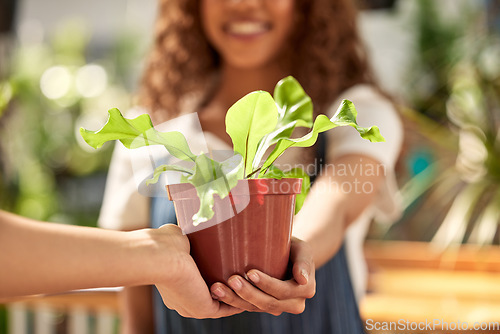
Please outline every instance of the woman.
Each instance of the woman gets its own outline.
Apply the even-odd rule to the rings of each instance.
[[[295,261],[294,267],[311,268],[314,264],[318,271],[294,270],[294,277],[287,281],[276,281],[257,271],[249,271],[247,280],[237,276],[230,278],[228,284],[216,283],[210,288],[213,298],[239,309],[271,313],[245,313],[224,319],[208,320],[187,319],[168,309],[155,308],[154,325],[147,305],[151,305],[149,288],[128,289],[124,295],[128,305],[124,321],[124,333],[148,333],[156,329],[157,333],[361,333],[363,329],[350,279],[343,241],[348,226],[354,222],[362,228],[377,210],[389,213],[392,196],[391,189],[392,172],[401,141],[401,127],[392,105],[376,89],[356,29],[356,11],[350,0],[213,0],[187,1],[161,0],[154,42],[145,72],[140,96],[141,105],[149,111],[157,123],[191,112],[197,112],[211,149],[225,149],[230,142],[224,126],[225,112],[235,101],[250,91],[266,90],[271,92],[278,81],[289,74],[295,76],[312,98],[316,113],[332,114],[338,105],[337,98],[349,98],[356,104],[359,113],[358,120],[361,126],[378,124],[388,142],[380,144],[364,143],[351,129],[333,130],[320,150],[294,149],[281,158],[281,165],[308,164],[323,161],[323,172],[318,175],[304,206],[294,221],[294,244],[301,254],[312,254],[313,263]],[[171,203],[161,198],[153,198],[151,206],[132,189],[119,188],[120,172],[124,180],[131,177],[124,169],[125,160],[118,149],[112,165],[100,221],[103,227],[127,229],[145,226],[151,222],[155,226],[176,220]],[[125,196],[121,201],[113,197],[118,191]],[[362,231],[355,235],[359,243],[364,236]],[[316,297],[308,300],[314,293],[314,283],[317,287]]]

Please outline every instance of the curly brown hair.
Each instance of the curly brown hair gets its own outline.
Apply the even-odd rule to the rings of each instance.
[[[342,91],[358,83],[374,83],[362,43],[357,32],[357,9],[352,0],[296,0],[296,25],[297,29],[292,37],[293,51],[290,55],[291,59],[291,73],[302,85],[313,101],[316,114],[326,109]],[[202,29],[199,0],[160,0],[156,26],[154,44],[147,62],[139,95],[139,103],[148,109],[153,115],[166,112],[169,118],[179,115],[183,98],[194,92],[205,94],[213,88],[212,79],[220,67],[220,60],[218,54],[210,45]]]

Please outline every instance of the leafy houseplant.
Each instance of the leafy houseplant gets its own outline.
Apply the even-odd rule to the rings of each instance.
[[[441,249],[452,247],[456,248],[462,243],[485,245],[498,244],[498,227],[500,220],[500,108],[500,66],[495,69],[488,68],[485,59],[493,55],[497,60],[500,43],[499,38],[478,40],[474,49],[474,54],[461,60],[450,70],[449,83],[450,94],[446,101],[447,126],[437,126],[426,120],[430,124],[444,134],[436,138],[428,135],[432,143],[451,146],[448,160],[444,159],[445,154],[441,153],[439,161],[414,178],[401,190],[411,208],[412,220],[420,222],[424,221],[428,224],[423,226],[424,236],[432,240],[433,245]],[[442,165],[442,172],[435,178],[426,176],[433,174],[438,162]],[[421,181],[427,177],[429,181]],[[434,214],[428,216],[429,211]]]
[[[417,130],[424,135],[413,143],[420,151],[423,146],[431,155],[433,161],[425,170],[415,175],[401,189],[407,208],[404,219],[387,231],[385,238],[408,238],[421,241],[432,241],[432,247],[442,250],[458,250],[462,244],[481,246],[498,245],[500,217],[500,64],[500,38],[497,32],[487,30],[485,19],[486,6],[473,2],[457,3],[457,15],[454,19],[440,7],[441,3],[421,0],[418,4],[420,13],[418,35],[426,41],[413,53],[420,58],[419,63],[426,65],[427,69],[416,64],[411,68],[418,68],[418,78],[431,76],[436,84],[426,86],[438,88],[441,93],[429,90],[423,94],[417,90],[416,96],[411,96],[411,100],[424,102],[415,104],[418,112],[408,112],[411,121],[417,125]],[[420,113],[426,108],[433,110],[431,119]]]
[[[102,129],[96,132],[81,129],[82,136],[89,145],[96,148],[111,140],[119,140],[129,149],[152,145],[163,145],[172,156],[191,164],[192,168],[176,165],[162,165],[157,167],[149,183],[157,182],[161,173],[167,171],[176,171],[182,173],[181,184],[168,186],[170,198],[174,200],[177,216],[183,231],[189,231],[190,226],[202,224],[209,227],[188,234],[192,248],[192,254],[207,282],[225,281],[234,273],[244,273],[251,268],[258,268],[279,278],[285,274],[290,246],[291,223],[294,211],[294,194],[300,193],[295,210],[299,211],[308,188],[308,177],[302,169],[282,171],[272,164],[288,147],[309,147],[315,143],[319,133],[341,126],[352,126],[366,139],[375,142],[384,140],[376,126],[364,128],[356,124],[356,110],[350,101],[344,100],[332,119],[320,114],[313,122],[312,101],[293,77],[287,77],[276,85],[273,98],[269,93],[261,91],[252,92],[235,103],[226,113],[226,130],[232,139],[234,154],[224,161],[217,161],[204,153],[196,155],[192,153],[185,137],[179,131],[159,132],[154,128],[148,115],[142,115],[134,119],[125,119],[117,109],[111,109],[109,119]],[[311,130],[300,138],[291,138],[295,127],[305,127]],[[222,250],[216,257],[211,250],[221,245],[228,240],[229,250]],[[242,258],[235,258],[230,255],[239,251],[252,253],[242,254]],[[270,261],[268,268],[262,264],[271,256],[278,261]],[[272,200],[265,199],[268,194],[280,198]],[[274,239],[264,236],[266,232],[274,235]],[[259,240],[267,240],[268,244],[258,244]],[[287,185],[287,191],[282,192],[283,184]],[[300,179],[304,179],[301,187]]]

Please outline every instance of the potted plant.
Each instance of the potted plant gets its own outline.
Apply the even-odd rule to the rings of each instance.
[[[156,168],[152,177],[147,183],[156,183],[161,173],[168,171],[176,171],[182,174],[181,183],[168,186],[168,193],[174,204],[179,224],[191,242],[191,253],[208,284],[218,281],[224,282],[235,273],[243,275],[250,269],[255,268],[281,279],[287,270],[293,214],[300,210],[309,186],[309,181],[305,171],[296,168],[288,171],[281,170],[272,164],[289,147],[310,147],[316,142],[318,134],[339,126],[353,126],[365,140],[384,141],[377,127],[364,128],[357,125],[356,120],[357,113],[352,102],[344,100],[331,120],[326,115],[318,115],[313,123],[312,101],[293,77],[287,77],[276,85],[273,98],[268,92],[260,91],[250,93],[235,103],[227,112],[225,121],[227,132],[232,139],[234,153],[226,160],[218,161],[204,153],[197,155],[192,153],[185,137],[178,131],[159,132],[153,126],[147,113],[134,119],[125,119],[117,108],[109,110],[109,119],[101,130],[93,132],[81,128],[81,134],[88,144],[97,149],[109,140],[119,140],[129,149],[152,145],[163,145],[171,155],[185,163],[176,165],[162,165]],[[290,138],[296,126],[311,129],[306,135],[298,138]],[[297,194],[296,206],[294,200]]]

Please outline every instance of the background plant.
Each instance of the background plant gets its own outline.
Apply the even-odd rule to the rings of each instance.
[[[110,145],[98,153],[92,152],[74,135],[80,126],[99,123],[107,116],[103,111],[112,103],[126,109],[130,104],[130,82],[135,81],[132,64],[140,55],[136,50],[140,50],[137,38],[132,34],[126,33],[115,41],[103,55],[92,54],[89,44],[91,36],[89,31],[79,20],[61,23],[60,29],[46,41],[29,42],[20,40],[13,51],[7,76],[0,84],[0,171],[2,176],[0,182],[0,207],[35,219],[58,221],[82,225],[95,225],[102,195],[104,180],[112,149]]]
[[[454,21],[438,10],[434,1],[420,1],[419,5],[420,11],[419,40],[416,55],[419,59],[415,67],[422,72],[415,81],[427,82],[426,90],[417,89],[409,99],[414,102],[416,111],[407,112],[407,116],[423,136],[421,143],[413,142],[413,148],[427,147],[431,154],[427,165],[404,186],[405,204],[407,209],[404,217],[387,231],[386,238],[411,238],[415,240],[430,240],[442,247],[465,242],[479,244],[498,244],[498,226],[500,219],[500,97],[500,40],[496,31],[487,24],[484,10],[473,10],[466,5]]]

